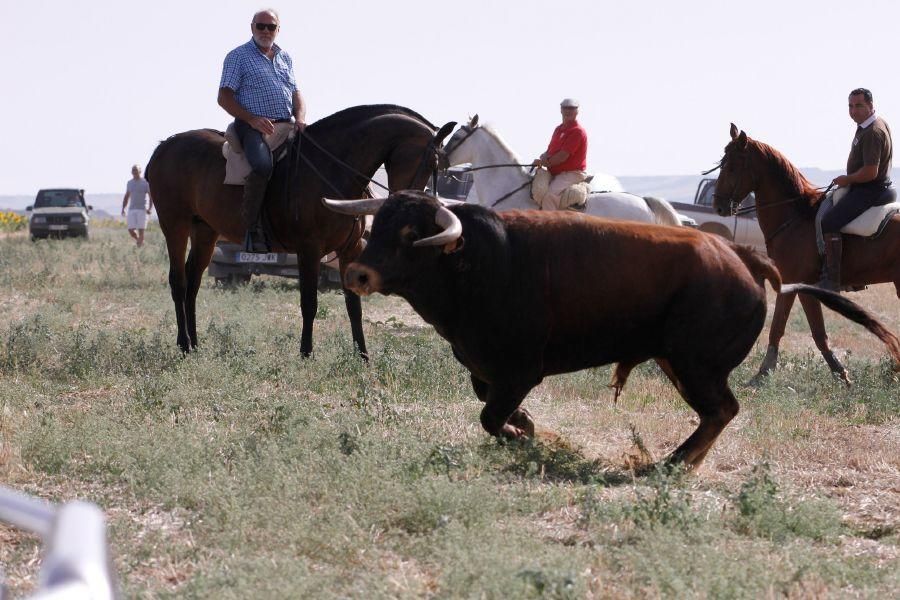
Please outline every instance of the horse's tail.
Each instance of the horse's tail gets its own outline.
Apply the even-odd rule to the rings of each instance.
[[[643,199],[651,210],[654,215],[655,222],[662,225],[681,226],[681,222],[677,212],[666,200],[652,196],[644,196]]]
[[[767,256],[749,246],[735,244],[731,242],[730,246],[744,263],[755,279],[760,286],[764,285],[764,281],[768,280],[773,289],[777,292],[784,293],[783,290],[781,275],[773,261]]]
[[[877,320],[875,316],[856,303],[841,295],[815,286],[799,283],[782,286],[780,293],[784,294],[791,293],[798,293],[810,295],[814,297],[830,309],[863,326],[877,337],[887,346],[894,361],[894,370],[900,370],[900,340],[889,330]]]

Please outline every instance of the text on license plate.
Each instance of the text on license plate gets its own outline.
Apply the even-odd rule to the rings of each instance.
[[[49,230],[59,231],[68,229],[68,225],[49,225]]]
[[[239,252],[237,258],[237,263],[260,263],[269,264],[278,262],[278,253],[259,253]]]

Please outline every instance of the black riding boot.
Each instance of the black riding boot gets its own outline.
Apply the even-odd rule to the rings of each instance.
[[[263,253],[269,252],[270,250],[261,222],[261,210],[265,194],[268,178],[252,173],[245,179],[241,219],[247,231],[244,244],[246,252]]]
[[[825,250],[825,255],[823,263],[822,276],[816,286],[831,291],[837,292],[841,291],[841,281],[842,237],[841,233],[830,233],[824,234]]]

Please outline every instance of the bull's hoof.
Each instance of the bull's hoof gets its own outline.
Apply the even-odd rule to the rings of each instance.
[[[524,436],[531,438],[533,438],[535,434],[535,424],[529,412],[525,409],[520,407],[507,419],[507,424],[521,431]]]
[[[502,438],[514,440],[527,438],[528,436],[524,430],[518,427],[506,423],[502,427],[499,433],[499,437]]]

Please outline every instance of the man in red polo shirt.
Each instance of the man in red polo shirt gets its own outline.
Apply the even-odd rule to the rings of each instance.
[[[567,187],[585,181],[586,175],[587,134],[577,120],[579,104],[575,99],[567,98],[560,103],[562,122],[554,131],[546,152],[533,162],[533,166],[547,168],[552,178],[549,183],[549,190],[542,202],[542,209],[560,209],[560,195]]]

